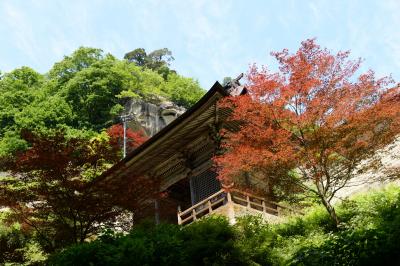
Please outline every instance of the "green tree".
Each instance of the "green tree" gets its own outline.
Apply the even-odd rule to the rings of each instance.
[[[166,81],[171,72],[176,74],[176,71],[170,69],[170,64],[174,59],[171,51],[167,48],[158,49],[153,51],[147,54],[144,48],[138,48],[134,50],[125,54],[124,59],[126,59],[130,62],[132,62],[138,66],[150,69],[159,73]]]
[[[43,77],[39,73],[28,67],[23,67],[14,70],[4,75],[0,81],[0,138],[6,132],[14,127],[15,123],[14,119],[16,115],[33,101],[38,90],[43,83]]]
[[[78,115],[79,117],[74,126],[81,128],[84,127],[92,128],[96,130],[100,130],[112,124],[114,115],[111,111],[120,106],[120,101],[116,96],[125,88],[129,88],[130,81],[133,77],[119,68],[117,60],[111,56],[107,57],[76,73],[75,76],[66,82],[60,93],[71,107],[74,113]]]
[[[148,58],[147,67],[151,69],[156,70],[160,69],[163,66],[170,66],[170,64],[174,59],[173,55],[172,57],[172,53],[168,48],[165,48],[161,49],[155,50],[148,54]]]
[[[71,108],[63,98],[55,96],[49,96],[44,99],[41,97],[39,98],[31,104],[27,106],[20,112],[15,116],[15,126],[20,129],[23,129],[36,132],[45,132],[49,130],[55,129],[66,128],[72,125],[75,117]]]
[[[134,50],[125,54],[124,57],[124,59],[126,59],[130,62],[132,62],[138,66],[142,66],[142,67],[146,65],[148,59],[147,56],[146,50],[142,48],[138,48]]]
[[[94,63],[99,61],[105,57],[101,49],[86,47],[80,47],[69,56],[65,56],[63,60],[59,62],[55,63],[51,70],[49,71],[49,75],[50,79],[55,79],[58,83],[62,84],[70,80],[75,74],[84,69],[90,67]]]
[[[140,48],[135,50],[130,61],[117,59],[113,56],[105,53],[100,49],[85,47],[80,47],[70,55],[66,56],[59,62],[55,63],[51,70],[45,75],[40,74],[28,67],[23,67],[2,75],[0,81],[0,146],[0,157],[11,157],[19,150],[27,148],[29,144],[20,137],[21,130],[26,130],[43,134],[52,134],[56,130],[63,129],[70,137],[91,136],[116,123],[125,103],[132,97],[157,103],[164,99],[172,101],[179,105],[189,107],[201,97],[204,92],[196,81],[180,76],[169,70],[168,65],[172,59],[171,52],[167,49],[156,50],[148,55]]]
[[[204,90],[200,86],[198,82],[190,78],[183,77],[176,74],[170,74],[167,80],[166,85],[163,90],[169,97],[173,102],[181,106],[188,108],[197,102],[204,94]]]

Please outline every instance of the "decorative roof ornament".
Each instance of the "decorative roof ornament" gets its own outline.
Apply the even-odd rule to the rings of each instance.
[[[241,74],[239,74],[237,78],[233,79],[227,83],[225,87],[223,88],[232,96],[238,96],[242,94],[245,94],[247,91],[244,85],[241,85],[239,81],[244,75],[242,72]]]

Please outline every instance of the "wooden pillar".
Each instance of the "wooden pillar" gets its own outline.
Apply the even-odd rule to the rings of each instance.
[[[160,224],[160,220],[159,205],[159,199],[155,199],[154,201],[155,213],[155,223],[156,225]]]
[[[191,204],[192,206],[195,205],[196,201],[195,203],[195,194],[193,180],[193,176],[190,174],[192,173],[188,174],[189,182],[190,190],[191,200]]]
[[[227,216],[229,223],[233,225],[234,224],[236,223],[234,206],[234,202],[233,202],[231,193],[230,192],[231,188],[235,187],[233,181],[230,185],[222,184],[222,187],[226,194],[227,203],[226,201]]]
[[[227,193],[227,204],[226,204],[228,220],[231,225],[235,224],[236,223],[234,207],[234,204],[232,200],[232,196],[230,192],[228,190]]]
[[[178,206],[177,215],[178,224],[179,226],[182,222],[181,215],[180,216],[181,212],[181,206],[180,205]]]

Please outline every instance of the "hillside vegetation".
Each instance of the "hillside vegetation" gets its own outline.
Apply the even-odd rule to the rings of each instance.
[[[132,51],[123,61],[105,53],[99,49],[82,47],[55,64],[47,73],[41,74],[28,67],[22,67],[0,76],[0,256],[0,264],[27,265],[42,265],[49,254],[75,243],[81,243],[103,231],[104,227],[115,228],[115,221],[121,215],[129,215],[129,212],[120,207],[125,199],[133,207],[139,195],[123,198],[119,197],[119,192],[108,187],[98,188],[93,186],[94,180],[123,157],[121,151],[123,132],[119,115],[123,113],[125,103],[134,98],[153,103],[166,100],[187,108],[196,102],[204,93],[197,81],[181,76],[169,67],[171,57],[169,49],[160,49],[149,54]],[[147,139],[143,132],[127,129],[127,151],[134,149]]]
[[[400,186],[390,186],[382,190],[360,195],[350,200],[346,200],[337,206],[338,215],[343,225],[338,229],[322,206],[315,206],[309,209],[305,216],[294,217],[281,224],[265,224],[258,217],[245,217],[232,227],[224,218],[217,217],[205,219],[181,228],[176,225],[160,225],[144,224],[137,226],[127,235],[105,234],[95,241],[70,247],[51,258],[51,265],[319,265],[397,265],[400,261],[399,247],[400,229]]]
[[[163,49],[155,51],[157,58],[152,54],[146,58],[147,65],[141,65],[135,60],[119,60],[110,54],[106,54],[101,49],[82,47],[55,64],[46,74],[41,74],[28,67],[22,67],[0,76],[0,157],[12,156],[17,151],[26,149],[29,144],[21,138],[21,131],[37,132],[45,135],[61,130],[69,136],[92,136],[118,122],[118,115],[122,112],[124,104],[128,98],[139,98],[149,101],[155,101],[161,97],[187,108],[197,101],[204,93],[197,81],[179,75],[169,68],[169,61],[163,60],[163,55],[170,51]]]

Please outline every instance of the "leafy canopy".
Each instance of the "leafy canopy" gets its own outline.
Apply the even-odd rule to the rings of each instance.
[[[400,89],[390,77],[376,79],[373,70],[357,76],[356,73],[360,66],[360,60],[348,60],[349,52],[340,52],[333,54],[317,45],[313,39],[302,42],[298,51],[292,54],[285,50],[273,53],[279,64],[279,72],[273,73],[264,67],[259,69],[255,66],[250,69],[247,95],[228,98],[222,101],[222,108],[233,108],[231,120],[240,121],[241,125],[239,131],[226,133],[226,140],[223,146],[225,153],[215,158],[217,165],[221,168],[220,175],[222,180],[230,183],[234,181],[238,184],[243,183],[243,176],[249,176],[264,181],[265,189],[269,193],[280,189],[285,195],[293,183],[303,191],[312,192],[323,204],[335,222],[339,224],[331,200],[341,188],[345,187],[352,178],[359,173],[380,166],[380,157],[376,155],[376,151],[391,143],[400,132]]]
[[[90,236],[100,231],[105,225],[112,226],[117,216],[123,212],[122,208],[118,207],[120,199],[107,186],[93,186],[94,180],[112,165],[120,159],[120,147],[116,144],[120,138],[120,134],[115,134],[115,130],[111,129],[90,139],[79,137],[68,137],[62,132],[56,132],[51,135],[43,135],[26,132],[23,136],[25,140],[31,144],[30,149],[20,154],[6,165],[10,172],[8,177],[0,177],[0,206],[6,206],[12,211],[16,221],[20,221],[28,226],[37,233],[46,250],[50,251],[72,243],[82,242]],[[131,148],[138,146],[146,139],[137,133],[128,131],[128,143]]]
[[[164,98],[187,108],[196,102],[204,93],[197,81],[178,75],[175,71],[169,70],[168,62],[173,59],[171,53],[168,49],[157,50],[147,55],[146,65],[134,60],[120,60],[109,54],[104,53],[101,49],[81,47],[62,60],[54,64],[47,74],[43,75],[28,67],[23,67],[2,75],[0,82],[0,151],[0,157],[12,157],[16,152],[26,149],[29,143],[22,139],[20,133],[24,130],[49,135],[58,130],[62,130],[69,136],[93,136],[116,123],[125,103],[132,97],[154,102]],[[168,71],[168,75],[161,71],[165,66]]]

